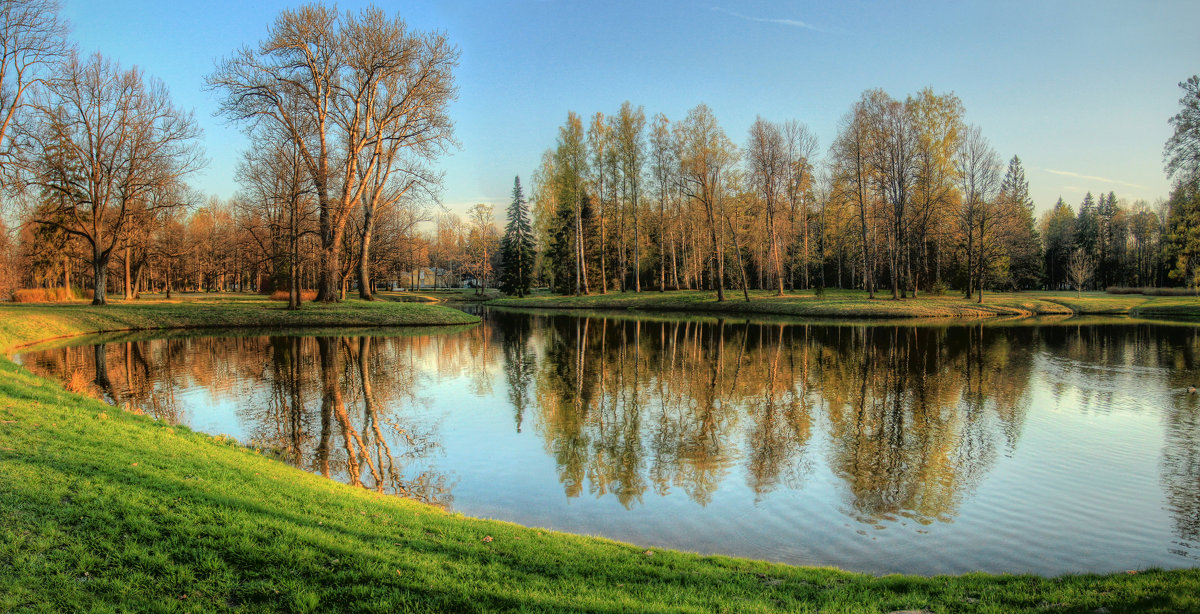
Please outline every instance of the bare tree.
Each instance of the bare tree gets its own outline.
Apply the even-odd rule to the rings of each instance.
[[[289,298],[288,310],[299,309],[301,304],[300,270],[302,263],[300,242],[307,235],[316,233],[312,223],[314,211],[311,184],[297,144],[278,133],[278,126],[264,125],[257,131],[259,146],[246,151],[237,171],[237,178],[243,189],[243,202],[253,210],[243,218],[247,223],[244,228],[277,274],[281,268],[286,272]]]
[[[636,293],[641,291],[640,227],[640,199],[643,169],[645,162],[645,127],[646,121],[644,109],[640,106],[635,109],[629,101],[624,101],[616,118],[616,152],[619,160],[622,180],[621,184],[625,202],[632,214],[634,232],[632,242],[634,261],[634,287]]]
[[[86,241],[90,249],[94,276],[94,305],[106,304],[106,269],[114,250],[122,243],[135,212],[146,214],[183,204],[174,200],[148,198],[153,190],[176,183],[204,163],[197,140],[199,132],[191,113],[175,108],[162,81],[147,79],[136,69],[126,70],[97,54],[84,61],[73,55],[63,64],[59,76],[49,83],[35,104],[34,120],[24,133],[31,146],[29,153],[30,182],[51,194],[57,210],[37,221],[52,225]]]
[[[9,184],[13,162],[19,159],[19,153],[12,139],[14,126],[20,121],[20,115],[28,107],[28,94],[50,75],[52,67],[71,54],[65,39],[68,24],[59,17],[59,2],[55,0],[0,0],[0,189]]]
[[[785,121],[781,128],[787,169],[785,183],[785,192],[788,203],[791,223],[793,227],[798,217],[801,225],[799,232],[792,231],[793,238],[798,234],[804,271],[803,280],[804,287],[810,287],[810,243],[809,220],[810,192],[814,182],[815,157],[818,149],[818,140],[805,123],[794,120]],[[794,277],[791,282],[794,288]],[[791,266],[793,272],[795,267]]]
[[[1088,283],[1094,275],[1095,269],[1095,260],[1083,249],[1075,249],[1068,262],[1067,271],[1068,276],[1072,284],[1077,291],[1077,297],[1081,294],[1082,287]]]
[[[730,141],[707,105],[701,104],[691,110],[682,124],[681,133],[682,142],[681,165],[685,193],[701,205],[706,219],[711,248],[711,262],[714,269],[714,279],[719,301],[724,301],[724,261],[721,243],[718,239],[720,210],[726,173],[736,164],[738,153],[736,146]]]
[[[678,149],[670,123],[664,114],[656,114],[653,118],[649,134],[651,171],[658,191],[659,203],[658,223],[659,227],[659,292],[665,291],[666,285],[667,242],[668,228],[666,214],[667,202],[671,200],[677,188],[679,164],[677,153]]]
[[[459,53],[443,34],[411,32],[400,17],[390,19],[374,7],[341,15],[325,5],[313,4],[282,12],[258,49],[242,48],[223,61],[208,79],[209,87],[224,94],[221,111],[229,118],[253,126],[260,122],[277,123],[298,146],[318,202],[321,250],[318,301],[338,301],[343,240],[351,212],[362,203],[372,185],[388,186],[386,179],[372,183],[369,179],[379,173],[387,151],[405,151],[405,155],[390,159],[431,159],[453,144],[452,125],[446,109],[457,94],[452,72],[457,65]]]
[[[748,143],[746,149],[750,184],[764,203],[770,246],[770,256],[777,279],[777,294],[781,297],[784,293],[784,280],[776,220],[780,198],[783,194],[788,172],[789,161],[786,156],[783,134],[778,125],[758,117],[750,129]]]
[[[872,300],[875,296],[875,282],[874,275],[876,250],[871,240],[875,194],[873,190],[872,170],[869,165],[871,142],[869,121],[864,102],[860,100],[843,119],[836,138],[831,148],[835,190],[834,197],[852,205],[857,214],[863,270],[863,282]]]
[[[999,192],[1002,166],[1000,159],[977,126],[971,126],[966,129],[956,155],[956,165],[962,201],[959,217],[960,223],[966,237],[968,281],[966,291],[966,298],[971,299],[973,279],[979,293],[978,302],[982,303],[988,262],[985,256],[988,250],[988,233],[999,212],[994,201]]]
[[[469,268],[478,281],[477,294],[483,294],[487,286],[487,280],[492,271],[491,258],[494,254],[497,237],[496,229],[492,221],[493,209],[491,205],[480,203],[472,207],[468,213],[470,224],[470,229],[468,238],[469,244],[468,250],[470,255]]]

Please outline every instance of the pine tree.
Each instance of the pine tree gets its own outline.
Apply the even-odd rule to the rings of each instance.
[[[1100,245],[1098,208],[1093,194],[1088,191],[1081,205],[1075,225],[1075,247],[1083,250],[1085,255],[1093,262],[1099,262]]]
[[[1042,256],[1041,243],[1033,216],[1034,204],[1029,193],[1029,186],[1019,157],[1014,155],[1010,162],[1002,184],[1000,201],[1007,210],[1003,217],[1010,222],[1006,241],[1010,259],[1010,268],[1013,286],[1018,289],[1025,289],[1037,287],[1042,271]]]
[[[500,288],[504,293],[523,297],[530,292],[534,255],[533,235],[527,202],[518,176],[514,181],[512,200],[507,211],[508,220],[501,243],[501,263]]]

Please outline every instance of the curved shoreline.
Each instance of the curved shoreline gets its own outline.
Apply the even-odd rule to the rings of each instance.
[[[1043,578],[1029,575],[883,576],[657,549],[446,513],[438,508],[345,485],[268,458],[223,439],[160,423],[71,392],[0,358],[0,557],[12,560],[0,568],[0,612],[42,606],[65,611],[100,606],[137,610],[172,602],[185,610],[351,610],[370,602],[393,609],[448,611],[528,609],[554,610],[747,611],[1044,611],[1048,604],[1074,610],[1188,611],[1200,607],[1200,569]],[[75,329],[81,334],[118,331],[102,328],[130,320],[91,312],[112,309],[80,307],[68,316],[29,309],[39,320],[15,324],[12,317],[0,319],[0,346],[46,341],[36,331]],[[180,329],[187,318],[212,316],[181,311],[173,316]],[[27,308],[0,309],[0,316]]]

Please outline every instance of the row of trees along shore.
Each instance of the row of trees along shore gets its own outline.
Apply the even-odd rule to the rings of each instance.
[[[236,171],[241,191],[227,203],[205,196],[184,181],[205,163],[194,115],[175,106],[162,82],[96,54],[84,57],[71,44],[54,0],[2,0],[0,34],[0,168],[8,213],[20,218],[16,241],[5,231],[6,286],[71,287],[73,280],[89,278],[95,304],[105,304],[111,268],[123,272],[125,298],[134,298],[143,289],[288,290],[290,308],[299,307],[301,287],[315,287],[317,301],[339,300],[353,274],[362,297],[371,299],[376,266],[394,280],[401,268],[413,269],[433,261],[452,268],[469,267],[467,230],[458,218],[433,208],[442,180],[432,161],[456,144],[447,108],[457,95],[453,74],[460,54],[442,32],[418,32],[374,7],[344,13],[316,3],[281,12],[259,45],[239,49],[218,62],[206,85],[220,99],[222,116],[246,131],[252,143]]]
[[[1182,85],[1181,113],[1170,120],[1176,132],[1165,148],[1169,174],[1176,182],[1169,200],[1152,203],[1119,199],[1115,193],[1087,194],[1076,209],[1061,199],[1037,220],[1021,160],[1014,154],[1005,167],[978,127],[966,124],[964,107],[956,95],[925,89],[900,101],[881,90],[867,90],[840,121],[836,137],[822,158],[817,140],[805,123],[755,120],[739,148],[704,104],[697,105],[679,122],[625,102],[614,114],[584,118],[571,111],[536,173],[533,194],[540,279],[558,293],[578,294],[686,288],[714,290],[722,301],[727,291],[772,290],[779,294],[796,289],[859,288],[897,298],[957,289],[981,302],[984,289],[1102,289],[1112,286],[1196,285],[1200,278],[1200,204],[1196,197],[1200,97],[1195,76]]]

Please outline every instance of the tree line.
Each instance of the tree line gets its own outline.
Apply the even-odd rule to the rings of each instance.
[[[1014,154],[1005,166],[979,127],[966,123],[963,103],[953,94],[925,89],[899,100],[881,90],[867,90],[842,117],[833,143],[823,153],[813,132],[802,122],[756,119],[739,146],[729,137],[707,105],[699,104],[677,122],[626,102],[614,114],[597,113],[586,119],[570,111],[553,147],[546,151],[534,177],[533,202],[537,254],[535,268],[539,280],[563,295],[685,288],[711,290],[723,301],[727,291],[771,290],[778,294],[798,289],[857,288],[898,298],[954,290],[981,302],[984,291],[1196,284],[1200,277],[1200,219],[1196,212],[1196,80],[1184,82],[1183,112],[1171,121],[1177,132],[1167,146],[1168,170],[1177,183],[1170,199],[1154,203],[1119,199],[1115,193],[1086,196],[1077,210],[1062,200],[1037,219],[1021,159]]]

